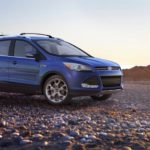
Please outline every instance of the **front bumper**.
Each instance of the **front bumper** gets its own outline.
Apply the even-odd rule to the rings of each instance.
[[[121,70],[116,70],[114,71],[105,71],[87,72],[72,72],[71,77],[72,78],[69,86],[70,92],[71,95],[76,96],[89,96],[96,95],[100,93],[104,94],[108,94],[121,91],[123,88],[122,79],[123,81],[123,75]],[[91,86],[83,87],[82,84],[88,82],[86,81],[90,81],[87,83],[92,85],[93,81],[95,84],[99,86]],[[117,79],[114,83],[113,78],[120,78],[120,80]],[[102,80],[103,77],[106,80]],[[116,84],[116,82],[119,82],[119,84]],[[111,81],[112,83],[112,84],[110,83]],[[108,81],[107,79],[108,77]],[[105,81],[105,85],[104,83]]]
[[[90,96],[97,95],[101,93],[102,94],[111,94],[119,92],[123,90],[123,89],[121,86],[119,89],[107,90],[100,90],[102,91],[98,90],[92,90],[94,89],[90,90],[88,89],[84,90],[86,89],[82,90],[84,89],[80,90],[82,89],[78,90],[71,90],[70,93],[72,96]]]
[[[103,94],[110,94],[119,92],[123,90],[123,88],[121,89],[109,90],[104,90],[99,93]]]

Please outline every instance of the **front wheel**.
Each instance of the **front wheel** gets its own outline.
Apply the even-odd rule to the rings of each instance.
[[[57,104],[62,104],[68,102],[69,100],[70,99],[68,86],[66,82],[62,77],[58,75],[54,75],[54,76],[49,77],[46,81],[43,88],[44,94],[45,95],[47,100],[52,104],[59,105]]]
[[[107,99],[111,97],[112,94],[100,94],[98,95],[92,96],[90,97],[94,100],[102,101]]]

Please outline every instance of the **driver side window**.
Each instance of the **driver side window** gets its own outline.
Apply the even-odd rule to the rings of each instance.
[[[15,56],[22,57],[26,57],[26,54],[30,52],[33,54],[36,54],[37,51],[36,50],[32,45],[27,42],[23,41],[16,40],[18,41],[15,42],[14,55]]]

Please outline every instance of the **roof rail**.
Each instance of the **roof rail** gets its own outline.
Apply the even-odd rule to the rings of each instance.
[[[52,38],[52,36],[50,35],[38,33],[22,33],[19,35],[31,34],[35,35],[39,35],[48,36],[50,38]]]

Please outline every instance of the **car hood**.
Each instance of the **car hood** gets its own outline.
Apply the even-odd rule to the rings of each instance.
[[[68,61],[74,61],[76,63],[81,63],[87,65],[89,65],[93,67],[108,66],[120,66],[116,63],[108,60],[98,58],[90,57],[66,57]]]

